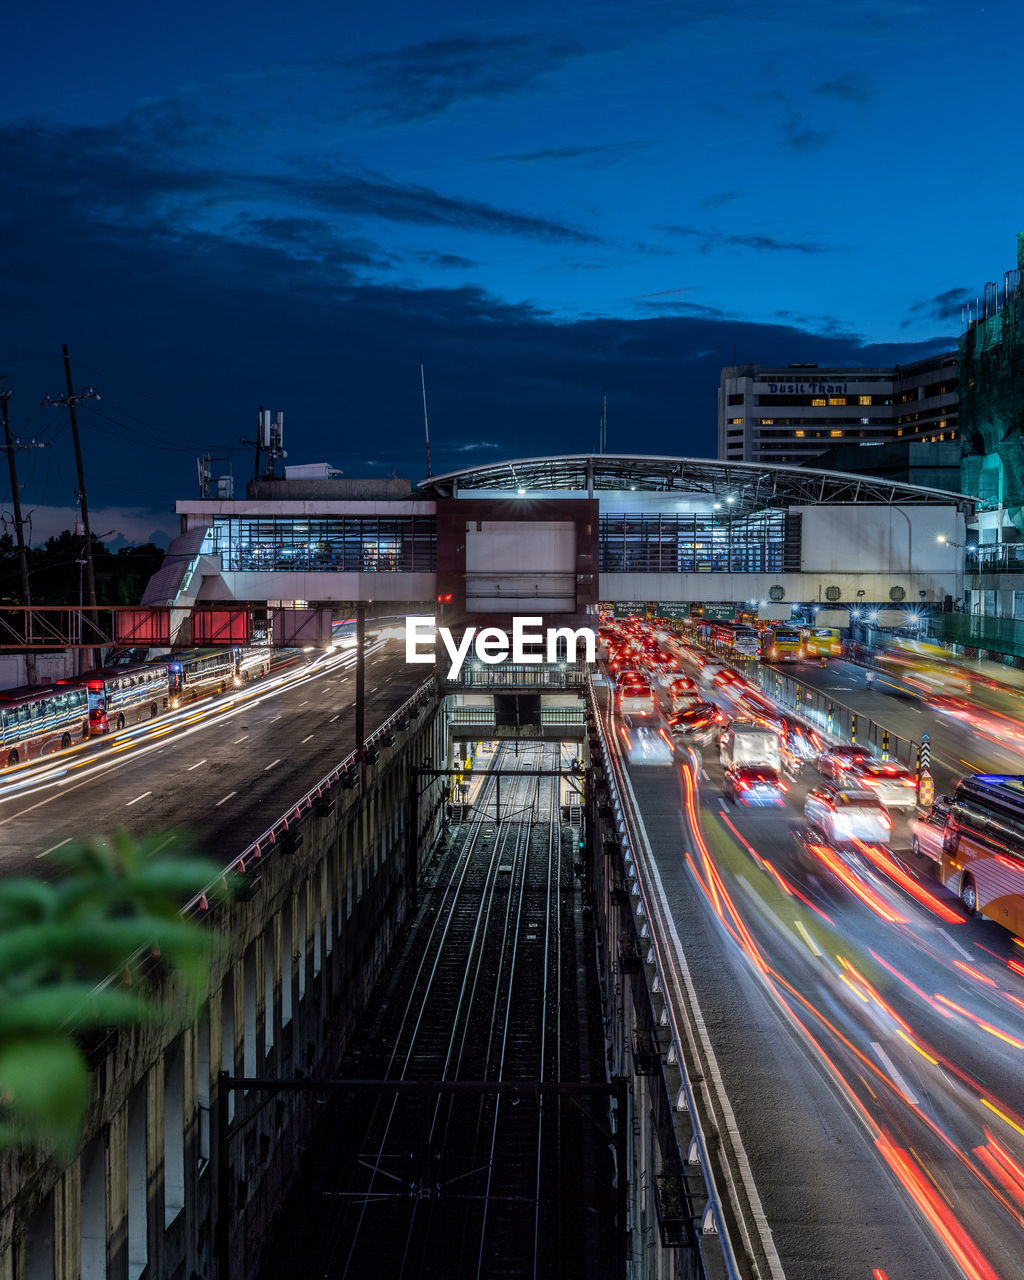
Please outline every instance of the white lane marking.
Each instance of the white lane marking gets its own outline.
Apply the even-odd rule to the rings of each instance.
[[[227,801],[237,794],[237,791],[233,791],[229,793],[215,804],[215,807],[219,807]]]
[[[758,1191],[746,1151],[724,1082],[708,1029],[701,1010],[684,950],[650,843],[628,772],[623,770],[623,776],[644,848],[646,867],[652,877],[675,954],[672,978],[677,974],[685,985],[692,1028],[700,1038],[701,1047],[714,1088],[735,1153],[740,1175],[750,1204],[754,1226],[765,1254],[769,1271],[774,1280],[785,1280],[785,1274]],[[725,1160],[725,1170],[728,1179],[730,1162]]]
[[[272,717],[269,723],[273,723],[283,717],[279,714],[273,717]]]
[[[126,803],[125,807],[130,807],[153,793],[150,790],[138,796],[133,800]]]
[[[920,1105],[919,1100],[896,1067],[884,1049],[878,1042],[872,1041],[872,1047],[899,1091],[910,1104],[916,1106]]]
[[[705,768],[702,767],[701,771],[701,775],[705,780],[710,782],[710,776],[707,772]]]
[[[242,742],[248,739],[249,735],[246,734],[234,740],[234,745],[240,744]]]
[[[193,771],[202,765],[206,763],[206,758],[202,759],[193,765],[189,767],[187,771]]]
[[[975,963],[976,959],[974,956],[958,944],[946,930],[939,928],[937,931],[949,945],[959,953],[965,960]]]
[[[798,919],[794,921],[795,927],[800,934],[811,951],[819,958],[823,958],[823,954],[815,943],[812,937],[807,930],[802,921]]]
[[[298,704],[299,708],[303,707],[308,704],[309,700],[307,699]]]
[[[335,715],[330,719],[329,723],[334,723],[339,717],[339,715]]]
[[[68,837],[57,844],[44,850],[40,854],[35,855],[36,859],[41,858],[71,842],[72,837]]]
[[[308,742],[315,735],[311,734],[301,740],[301,744],[302,743]]]
[[[280,761],[279,757],[265,767],[263,771],[267,771],[271,769],[277,765]]]

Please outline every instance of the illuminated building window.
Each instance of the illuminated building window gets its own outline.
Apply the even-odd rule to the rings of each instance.
[[[938,425],[940,429],[945,428],[947,424],[947,420],[939,420]]]
[[[872,397],[869,395],[862,395],[858,397],[858,401],[859,405],[871,405],[872,401]]]
[[[812,398],[811,403],[812,406],[824,406],[828,403],[825,398]]]
[[[841,437],[843,434],[842,430],[831,430],[829,433],[830,437],[834,438]]]
[[[744,420],[741,418],[732,418],[729,420],[731,425],[742,425]]]
[[[828,404],[834,406],[844,406],[846,403],[846,397],[828,397]]]
[[[805,437],[805,430],[796,430],[794,433],[795,437],[800,438]]]
[[[899,428],[897,432],[897,436],[900,437],[903,435],[903,427]]]
[[[761,425],[774,425],[774,419],[765,418],[760,419]]]

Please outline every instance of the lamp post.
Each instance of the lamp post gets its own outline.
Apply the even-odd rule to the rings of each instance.
[[[958,556],[955,561],[954,568],[954,597],[962,602],[964,597],[964,582],[965,568],[963,556]],[[947,546],[961,552],[965,551],[965,544],[954,541],[943,534],[938,534],[935,539],[940,545]]]

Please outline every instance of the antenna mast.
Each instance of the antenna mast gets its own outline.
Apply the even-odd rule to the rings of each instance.
[[[420,361],[421,383],[424,418],[426,450],[427,478],[431,477],[431,461],[430,452],[429,429],[425,384],[425,378],[424,363],[422,359]]]
[[[607,447],[607,393],[605,389],[603,393],[603,401],[600,436],[600,444],[599,453],[605,454]]]

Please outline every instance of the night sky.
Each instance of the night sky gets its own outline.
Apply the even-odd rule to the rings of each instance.
[[[608,393],[608,449],[715,456],[715,397],[721,365],[736,362],[896,363],[954,347],[964,304],[1015,262],[1015,232],[1024,225],[1016,68],[1024,25],[1018,6],[921,3],[544,4],[523,0],[491,10],[457,0],[421,4],[65,4],[40,1],[5,12],[0,141],[4,181],[0,372],[7,374],[13,430],[53,446],[17,455],[34,542],[74,521],[74,466],[66,412],[39,402],[65,390],[60,344],[69,343],[76,390],[92,384],[102,396],[79,410],[93,531],[167,542],[175,497],[197,497],[196,454],[233,450],[236,480],[250,476],[257,406],[284,410],[288,462],[328,461],[349,475],[425,475],[419,360],[425,362],[434,472],[514,456],[594,449],[604,391]],[[0,510],[11,523],[6,469],[0,467]]]

